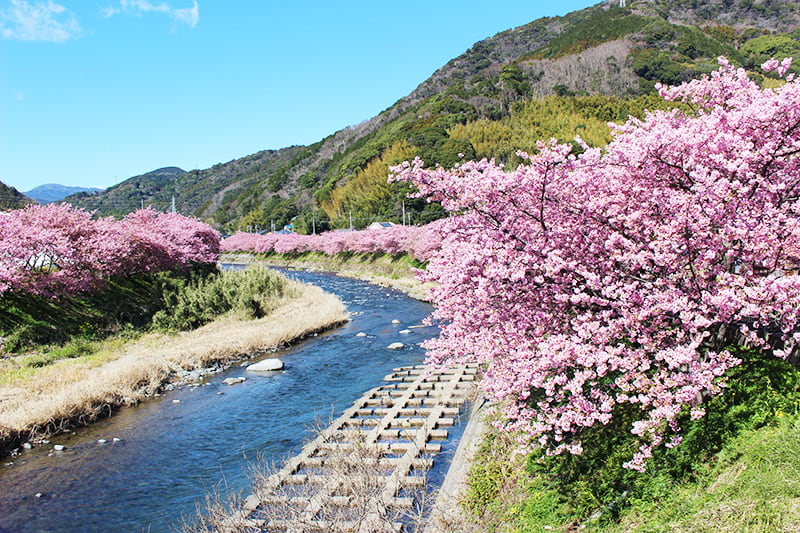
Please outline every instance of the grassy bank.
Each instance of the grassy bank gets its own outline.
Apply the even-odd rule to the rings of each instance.
[[[414,269],[423,268],[424,264],[405,254],[398,255],[345,252],[332,256],[317,252],[305,252],[294,254],[281,254],[273,253],[265,254],[231,253],[224,254],[221,260],[223,262],[245,263],[257,261],[273,266],[314,270],[318,271],[333,272],[343,276],[354,278],[400,290],[415,299],[427,301],[430,284],[422,284],[415,278]]]
[[[7,450],[23,442],[61,431],[67,427],[84,424],[111,413],[121,406],[134,404],[162,389],[165,384],[192,376],[191,372],[200,369],[218,368],[261,352],[268,351],[347,320],[346,310],[338,299],[318,288],[286,280],[281,277],[280,286],[267,295],[237,299],[236,293],[229,292],[233,305],[216,319],[196,329],[174,333],[141,331],[94,341],[79,337],[59,348],[49,347],[14,356],[7,354],[0,360],[0,448]],[[187,280],[167,313],[160,320],[162,325],[176,318],[186,323],[192,307],[203,313],[206,308],[200,305],[208,296],[195,292],[201,282]],[[230,284],[211,286],[210,291],[216,301]],[[200,322],[208,322],[206,315]]]
[[[476,531],[509,532],[569,531],[580,530],[602,532],[746,532],[799,531],[800,519],[800,373],[795,367],[767,354],[741,350],[736,354],[744,359],[742,366],[732,371],[726,393],[706,403],[707,415],[701,420],[683,422],[684,442],[675,449],[659,448],[644,474],[624,469],[619,465],[635,451],[635,442],[627,426],[607,427],[587,433],[584,438],[584,455],[557,457],[514,455],[517,446],[514,436],[493,431],[485,440],[472,469],[468,496],[463,506]]]

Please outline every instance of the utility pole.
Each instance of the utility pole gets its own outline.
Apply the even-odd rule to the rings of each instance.
[[[172,213],[174,213],[176,212],[176,208],[175,199],[174,195],[172,196],[171,209]]]
[[[271,220],[271,232],[274,233],[275,233],[275,225],[274,220]]]
[[[352,211],[349,212],[350,224],[350,228],[351,232],[353,230],[353,226]]]
[[[405,224],[406,218],[405,205],[404,198],[402,201],[402,225],[407,225]]]
[[[142,196],[141,201],[141,208],[143,211],[144,207],[144,199]]]
[[[312,234],[316,235],[315,226],[315,218],[313,214],[312,216]]]

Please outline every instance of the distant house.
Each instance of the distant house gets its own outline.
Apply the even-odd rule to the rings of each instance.
[[[386,229],[394,226],[396,225],[390,222],[373,222],[366,228],[370,230],[375,230]]]

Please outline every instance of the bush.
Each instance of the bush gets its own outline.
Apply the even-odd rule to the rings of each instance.
[[[240,271],[227,271],[179,282],[175,287],[175,291],[168,294],[165,298],[165,308],[153,316],[153,327],[162,330],[187,330],[199,327],[213,320],[220,315],[230,311],[239,311],[251,318],[260,318],[269,314],[276,305],[278,300],[288,292],[287,279],[266,267],[257,266]]]

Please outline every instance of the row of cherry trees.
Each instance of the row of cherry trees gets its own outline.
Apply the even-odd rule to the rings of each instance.
[[[721,68],[710,76],[675,87],[658,87],[663,98],[684,103],[674,110],[653,112],[616,127],[613,141],[602,150],[584,145],[578,155],[566,144],[541,143],[536,155],[520,154],[527,161],[515,169],[505,169],[492,161],[466,162],[451,169],[426,169],[419,159],[394,168],[394,179],[414,183],[422,197],[438,201],[453,215],[437,226],[441,247],[432,257],[424,278],[436,282],[434,318],[443,325],[440,337],[426,343],[431,361],[442,364],[479,361],[488,367],[484,388],[494,400],[506,401],[507,428],[526,432],[530,444],[554,453],[582,451],[581,432],[628,412],[639,413],[631,431],[642,439],[639,451],[625,466],[642,471],[655,445],[679,445],[681,416],[703,417],[702,400],[719,393],[727,370],[740,363],[725,347],[744,341],[787,358],[798,340],[800,307],[800,84],[789,77],[778,89],[762,89],[720,57]],[[784,76],[790,62],[764,64]]]
[[[217,260],[220,240],[218,232],[200,221],[174,213],[160,213],[150,209],[136,211],[120,220],[109,218],[94,219],[90,212],[64,204],[49,204],[41,206],[36,205],[0,214],[0,295],[7,291],[28,293],[49,297],[66,296],[102,288],[105,280],[112,277],[190,267],[193,263],[212,263]]]
[[[258,253],[273,253],[287,254],[309,252],[319,252],[329,255],[335,255],[343,252],[366,253],[385,253],[393,255],[407,253],[422,261],[426,261],[439,249],[440,241],[439,232],[436,228],[443,222],[437,221],[424,226],[392,226],[386,229],[346,231],[334,231],[313,235],[269,233],[261,235],[250,233],[237,233],[222,241],[222,251],[246,251]]]

